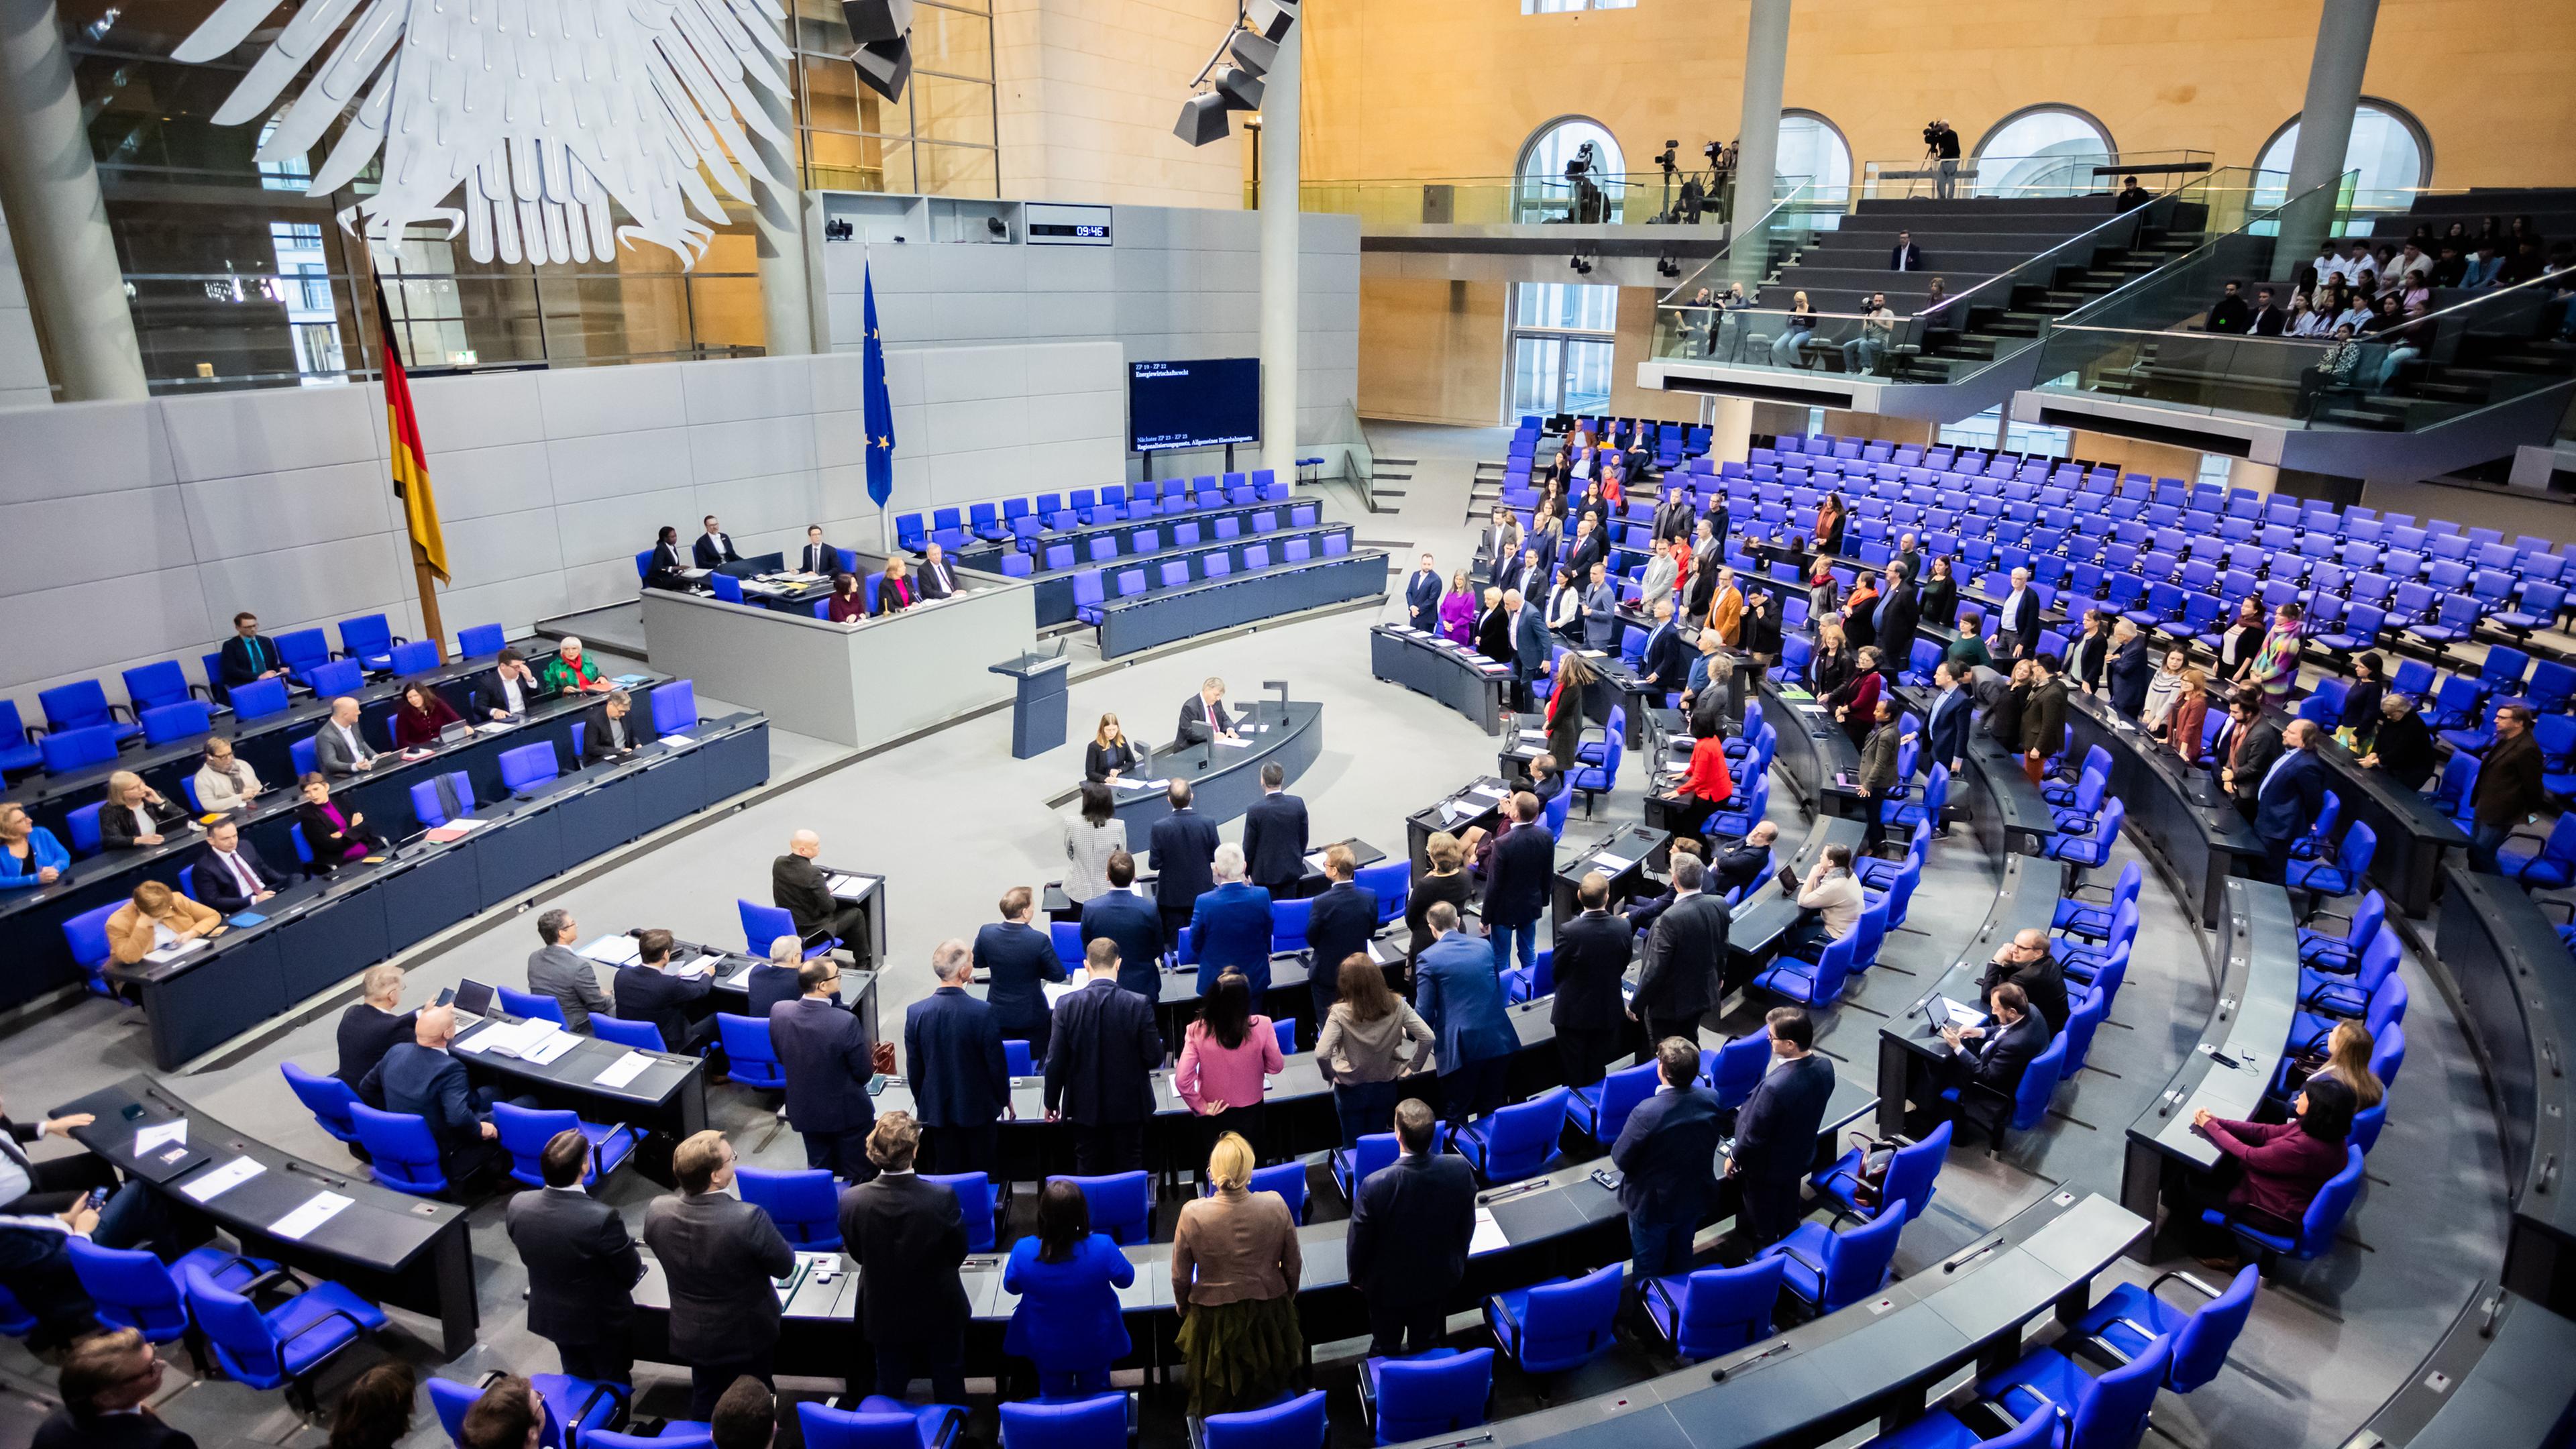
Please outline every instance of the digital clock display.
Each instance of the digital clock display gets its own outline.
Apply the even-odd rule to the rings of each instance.
[[[1050,203],[1028,203],[1023,208],[1022,233],[1028,244],[1039,245],[1108,247],[1113,244],[1113,211],[1109,206]]]
[[[1106,240],[1110,237],[1110,227],[1100,224],[1037,223],[1027,227],[1028,234],[1033,237],[1091,238]]]

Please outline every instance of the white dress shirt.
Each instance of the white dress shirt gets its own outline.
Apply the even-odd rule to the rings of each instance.
[[[257,875],[249,869],[237,852],[216,851],[214,857],[222,869],[229,873],[246,897],[256,896],[264,889]]]

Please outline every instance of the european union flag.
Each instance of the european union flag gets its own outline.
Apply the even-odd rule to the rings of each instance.
[[[868,495],[881,509],[888,503],[893,487],[893,451],[895,443],[890,400],[886,384],[884,351],[874,297],[871,271],[863,273],[864,305],[863,401],[866,436],[866,475]]]

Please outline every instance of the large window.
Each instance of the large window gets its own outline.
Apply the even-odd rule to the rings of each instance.
[[[2072,430],[2015,421],[2005,425],[2000,405],[1953,423],[1938,427],[1936,441],[1941,445],[1997,451],[1998,426],[2004,427],[2002,451],[2033,457],[2063,458],[2070,455]]]
[[[917,0],[911,37],[914,69],[901,101],[889,102],[860,83],[847,55],[854,49],[837,0],[794,0],[797,99],[804,184],[808,188],[985,197],[999,196],[992,24],[988,0]]]
[[[2388,102],[2370,101],[2356,109],[2342,170],[2357,173],[2356,206],[2404,208],[2411,198],[2408,193],[2430,182],[2429,148],[2422,129],[2412,116]],[[2254,205],[2261,209],[2278,205],[2285,199],[2287,178],[2300,134],[2300,120],[2295,116],[2278,131],[2260,155]],[[2358,225],[2366,234],[2367,218]]]
[[[1775,173],[1784,181],[1804,181],[1812,186],[1811,194],[1822,200],[1841,201],[1846,195],[1853,171],[1852,153],[1840,131],[1819,114],[1784,110],[1779,124]]]
[[[2110,163],[2117,150],[2106,130],[2088,114],[2064,106],[2036,106],[2018,112],[1989,132],[1976,148],[1978,196],[2075,196],[2105,189],[2092,168]]]
[[[1559,220],[1594,222],[1617,221],[1623,198],[1624,158],[1608,129],[1585,117],[1567,117],[1544,125],[1524,146],[1516,173],[1514,217],[1523,224]],[[1588,157],[1589,168],[1580,180],[1567,177],[1568,165]]]
[[[1524,282],[1513,288],[1513,347],[1512,414],[1596,413],[1609,407],[1618,290],[1615,286]]]

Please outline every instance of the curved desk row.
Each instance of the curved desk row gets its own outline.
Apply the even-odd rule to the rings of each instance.
[[[1273,561],[1281,559],[1288,541],[1302,540],[1310,556],[1325,556],[1327,539],[1339,538],[1341,550],[1348,552],[1354,536],[1350,524],[1316,526],[1310,522],[1293,528],[1245,535],[1237,538],[1174,546],[1143,553],[1122,554],[1099,560],[1079,559],[1068,567],[1035,570],[1027,579],[1036,590],[1037,622],[1041,628],[1073,622],[1076,618],[1075,575],[1096,570],[1102,578],[1105,598],[1116,598],[1115,575],[1134,569],[1144,572],[1148,593],[1167,586],[1160,581],[1164,564],[1181,563],[1187,582],[1245,572],[1248,549],[1261,545]],[[1227,562],[1227,571],[1212,576],[1207,565],[1219,557]]]
[[[475,812],[480,828],[446,842],[423,838],[276,895],[223,934],[170,960],[110,968],[110,979],[140,993],[157,1066],[167,1071],[467,917],[502,903],[591,858],[760,783],[768,774],[767,721],[756,714],[700,722],[693,746],[654,742],[627,760],[580,771],[518,795],[492,790],[496,802]],[[387,822],[411,819],[406,804],[377,817]]]
[[[2265,858],[2263,843],[2208,773],[2170,751],[2102,698],[2070,689],[2067,716],[2072,756],[2079,761],[2098,744],[2111,758],[2107,796],[2125,801],[2132,843],[2155,865],[2202,929],[2220,927],[2227,881]]]
[[[1276,761],[1292,785],[1321,753],[1322,736],[1320,703],[1253,699],[1233,714],[1241,744],[1210,743],[1158,748],[1130,774],[1137,780],[1182,780],[1191,784],[1194,812],[1218,824],[1245,814],[1263,793],[1259,778],[1262,765]],[[1131,850],[1143,855],[1153,826],[1171,813],[1167,789],[1140,786],[1113,788],[1115,816],[1125,823]]]
[[[2576,1373],[2576,1323],[2492,1282],[2478,1284],[2452,1325],[2411,1376],[2346,1443],[2356,1449],[2563,1449],[2576,1429]]]
[[[1323,500],[1313,495],[1292,495],[1284,499],[1164,512],[1105,524],[1086,524],[1069,530],[1044,530],[1033,539],[1039,557],[1048,546],[1073,544],[1078,555],[1088,555],[1091,540],[1106,537],[1125,540],[1141,529],[1160,529],[1167,533],[1180,523],[1197,522],[1204,538],[1212,535],[1216,520],[1232,518],[1247,537],[1253,533],[1252,516],[1266,512],[1276,514],[1284,528],[1303,512],[1319,517]],[[1015,537],[996,544],[980,542],[956,551],[952,563],[998,574],[1001,558],[1010,552],[1026,552]]]
[[[2329,787],[2341,798],[2344,810],[2337,837],[2356,823],[2369,823],[2378,840],[2368,875],[2393,907],[2418,920],[2430,915],[2446,851],[2465,852],[2469,837],[2438,804],[2379,771],[2362,768],[2353,754],[2323,732],[2313,748],[2334,775]],[[2277,710],[2269,711],[2272,722],[2286,726],[2292,717]]]
[[[1468,647],[1401,625],[1381,625],[1371,629],[1371,663],[1373,678],[1398,684],[1431,698],[1466,717],[1488,735],[1499,733],[1507,716],[1505,700],[1510,676],[1510,664],[1490,660]]]
[[[61,927],[75,916],[124,900],[146,878],[176,886],[203,851],[204,833],[192,825],[171,829],[160,846],[109,851],[74,861],[66,875],[49,887],[0,893],[0,957],[12,968],[0,974],[0,1008],[79,981],[81,977]],[[469,774],[477,800],[504,797],[499,760],[503,753],[542,741],[554,744],[560,765],[578,763],[571,733],[596,697],[568,696],[534,702],[522,720],[493,732],[478,730],[458,743],[433,746],[418,760],[391,756],[372,771],[334,786],[334,800],[365,815],[391,840],[419,830],[410,798],[410,786],[453,772]],[[268,788],[251,807],[232,816],[252,846],[272,868],[291,874],[296,868],[295,817],[302,800],[291,775],[261,775]],[[649,693],[661,680],[638,685],[628,723],[640,737],[652,734]]]
[[[1187,639],[1324,606],[1386,596],[1389,558],[1383,550],[1370,549],[1256,570],[1109,601],[1103,606],[1099,642],[1102,658],[1116,658]]]

